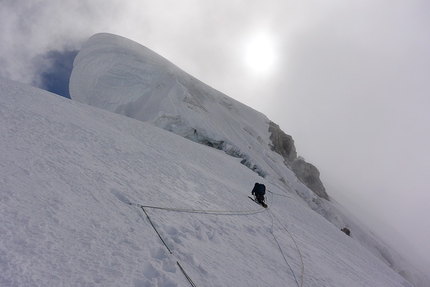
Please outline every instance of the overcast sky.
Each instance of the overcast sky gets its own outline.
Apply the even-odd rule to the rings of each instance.
[[[286,0],[207,0],[141,0],[137,1],[103,0],[0,0],[0,76],[29,84],[46,85],[48,60],[55,62],[59,54],[71,59],[90,36],[99,32],[110,32],[136,41],[160,54],[187,72],[218,90],[264,113],[287,133],[293,135],[299,155],[318,167],[328,194],[355,213],[373,229],[383,231],[387,239],[408,256],[418,253],[430,262],[430,112],[430,2],[426,0],[363,0],[359,1],[327,0],[290,1]]]

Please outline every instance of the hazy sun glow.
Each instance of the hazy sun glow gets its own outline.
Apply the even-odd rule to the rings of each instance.
[[[247,42],[245,46],[244,60],[248,68],[252,70],[252,72],[260,74],[267,74],[274,68],[277,57],[276,47],[274,38],[267,33],[262,32],[258,32],[251,37]]]

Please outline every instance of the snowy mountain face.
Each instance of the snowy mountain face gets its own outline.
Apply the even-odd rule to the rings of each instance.
[[[124,38],[109,34],[98,34],[91,37],[75,59],[74,66],[70,82],[70,92],[72,99],[151,124],[191,140],[223,151],[227,154],[240,159],[240,162],[268,181],[285,190],[299,195],[314,210],[323,216],[340,229],[347,225],[348,218],[329,202],[329,198],[320,179],[318,169],[297,155],[292,137],[286,134],[264,115],[208,86],[183,71],[159,55],[139,44]],[[405,270],[396,263],[404,261],[397,255],[393,255],[380,241],[380,246],[373,251],[380,259],[407,278],[417,276],[405,275]],[[367,234],[361,242],[370,249],[376,244],[366,242],[373,234]],[[357,227],[354,231],[357,235],[363,231]]]
[[[219,150],[198,144],[149,124],[62,98],[41,90],[9,81],[0,80],[0,235],[0,286],[218,286],[337,286],[408,287],[412,285],[357,241],[354,235],[362,236],[358,224],[353,225],[352,237],[348,237],[331,223],[308,207],[292,190],[287,190],[277,182],[264,179],[232,157]],[[268,209],[263,208],[247,198],[255,181],[264,182],[268,188]],[[298,181],[290,184],[299,189],[307,188]]]
[[[292,139],[280,132],[274,132],[275,126],[263,115],[215,91],[142,46],[117,36],[102,34],[92,38],[76,59],[70,86],[72,98],[85,103],[71,101],[31,87],[0,79],[0,236],[0,286],[240,286],[400,286],[430,286],[429,281],[369,231],[333,200],[327,201],[309,189],[288,166],[311,174],[317,171],[299,164]],[[265,209],[248,199],[255,181],[266,184],[269,209]],[[351,228],[351,237],[339,230],[344,226]]]
[[[292,138],[284,133],[264,115],[204,84],[145,47],[127,39],[109,34],[97,34],[91,38],[75,58],[70,84],[70,91],[72,99],[152,124],[197,142],[222,150],[228,154],[240,158],[242,163],[263,177],[286,178],[291,171],[283,163],[290,165],[297,160],[303,168],[295,170],[304,183],[315,182],[320,183],[309,185],[320,196],[328,200],[328,196],[319,178],[319,173],[308,173],[310,165],[301,158],[298,159]]]

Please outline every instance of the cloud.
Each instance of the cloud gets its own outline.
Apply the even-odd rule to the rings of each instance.
[[[270,111],[278,117],[277,122],[294,136],[299,152],[319,168],[324,182],[335,183],[338,188],[329,188],[328,192],[357,214],[375,229],[382,228],[366,214],[370,212],[391,226],[413,243],[403,249],[403,255],[413,245],[420,246],[420,251],[429,258],[430,251],[423,241],[430,239],[430,229],[424,226],[422,220],[430,215],[424,206],[429,200],[428,187],[429,182],[425,174],[430,168],[430,131],[428,127],[430,104],[428,97],[430,86],[426,79],[430,78],[430,58],[427,52],[430,48],[430,24],[427,15],[429,6],[399,3],[395,5],[379,2],[366,7],[346,7],[339,11],[334,9],[329,17],[320,20],[318,24],[294,37],[289,65],[282,65],[286,71],[280,74],[289,75],[279,82],[271,105],[276,111]],[[419,236],[414,235],[419,227],[421,231]]]
[[[91,35],[104,29],[110,20],[113,24],[117,19],[116,12],[120,13],[122,9],[114,10],[118,5],[103,5],[106,1],[82,1],[23,0],[19,1],[0,1],[0,40],[2,44],[0,50],[2,66],[0,72],[2,76],[26,83],[31,83],[38,68],[33,65],[32,59],[49,51],[55,50],[59,51],[78,49]]]
[[[0,1],[1,25],[0,39],[3,44],[0,51],[6,65],[2,65],[2,73],[16,80],[29,83],[36,70],[27,63],[36,55],[43,54],[50,50],[79,49],[88,38],[97,32],[111,32],[137,41],[161,54],[192,74],[197,75],[204,81],[217,86],[220,90],[232,86],[223,84],[228,81],[229,75],[243,73],[244,65],[237,62],[243,51],[242,40],[245,34],[265,26],[271,29],[283,26],[284,22],[276,23],[276,18],[281,16],[280,10],[292,16],[293,11],[288,11],[291,5],[287,4],[278,5],[278,1],[255,1],[251,3],[240,1],[224,1],[215,3],[206,3],[194,0],[178,1],[166,0],[126,1],[80,0],[72,1],[35,0],[23,0],[18,2],[14,1]],[[275,11],[277,16],[272,16]]]
[[[50,51],[46,54],[35,59],[35,65],[38,69],[32,83],[33,85],[67,98],[70,98],[69,89],[69,81],[73,66],[73,61],[79,51],[75,50],[71,51],[66,50],[64,51]]]

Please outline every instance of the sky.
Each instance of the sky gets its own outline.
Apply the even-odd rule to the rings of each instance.
[[[417,254],[428,263],[430,259],[430,223],[430,179],[427,174],[430,169],[430,97],[430,17],[430,2],[424,0],[398,1],[319,1],[315,0],[299,1],[273,0],[239,1],[156,0],[144,1],[94,0],[57,1],[53,0],[0,0],[0,77],[6,78],[52,90],[58,81],[66,82],[71,60],[89,37],[98,32],[109,32],[129,38],[151,49],[210,86],[262,112],[294,138],[298,153],[318,168],[329,195],[349,209],[408,258],[419,262]]]

